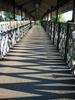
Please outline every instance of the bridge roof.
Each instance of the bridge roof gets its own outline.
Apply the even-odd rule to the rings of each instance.
[[[52,7],[54,12],[56,9],[57,3],[58,1],[59,9],[60,7],[59,12],[64,12],[64,11],[72,9],[72,0],[15,0],[15,3],[16,8],[21,9],[25,12],[26,12],[35,18],[40,18],[44,15],[50,10],[51,10],[51,6]],[[0,9],[7,9],[8,10],[13,9],[12,6],[13,6],[13,2],[14,0],[0,0]],[[7,4],[9,6],[4,6]]]

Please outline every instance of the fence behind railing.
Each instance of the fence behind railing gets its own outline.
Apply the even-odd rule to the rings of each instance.
[[[58,51],[59,51],[66,63],[66,65],[67,63],[69,67],[74,73],[75,75],[75,66],[74,68],[75,64],[75,24],[71,22],[69,23],[70,22],[64,23],[57,22],[47,21],[43,21],[43,26],[45,30],[48,34],[51,40],[56,47]]]
[[[27,32],[30,28],[31,27],[30,22],[31,21],[11,21],[9,22],[0,22],[0,58],[3,58],[7,53],[10,49],[12,47],[17,43],[15,42],[18,42]]]

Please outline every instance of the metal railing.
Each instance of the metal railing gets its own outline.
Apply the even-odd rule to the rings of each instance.
[[[48,21],[44,21],[43,24],[43,26],[48,34],[51,40],[56,47],[58,51],[59,51],[66,63],[75,75],[75,24],[71,22],[64,23],[56,22]]]
[[[30,22],[31,21],[12,21],[8,22],[0,22],[0,58],[3,58],[7,53],[10,49],[12,47],[25,35],[30,28],[31,27]]]

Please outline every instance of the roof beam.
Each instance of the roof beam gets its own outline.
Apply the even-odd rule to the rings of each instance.
[[[36,11],[35,7],[34,10],[33,8],[30,12],[29,10],[29,13],[32,13]]]
[[[65,4],[69,2],[71,0],[63,0],[58,2],[59,8],[60,8]],[[52,11],[55,11],[57,8],[57,6],[53,7],[52,6]],[[43,14],[42,18],[49,13],[48,12],[49,8],[45,14],[44,12],[44,16]],[[50,11],[51,13],[51,10]]]
[[[29,0],[27,1],[26,1],[19,5],[20,6],[22,6],[30,4],[32,2]]]

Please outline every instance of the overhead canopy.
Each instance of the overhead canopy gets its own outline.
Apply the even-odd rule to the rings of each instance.
[[[51,10],[51,7],[53,7],[53,10],[56,10],[57,2],[58,2],[59,7],[62,7],[60,11],[62,10],[62,11],[65,10],[66,11],[67,8],[70,8],[71,9],[70,7],[68,7],[68,5],[66,5],[67,6],[67,8],[66,7],[63,7],[67,3],[73,0],[15,0],[16,3],[17,5],[22,7],[22,9],[25,9],[30,14],[36,18],[41,18],[43,15],[45,15],[45,13],[47,13],[48,10]],[[72,5],[72,3],[68,3]],[[63,9],[62,9],[63,8]],[[65,8],[65,9],[64,9]]]
[[[57,0],[15,0],[15,1],[17,5],[22,7],[22,9],[26,9],[27,12],[33,16],[38,17],[42,17],[46,11],[51,7],[49,6],[56,6],[56,4]]]
[[[57,3],[58,1],[59,8],[59,12],[60,12],[72,9],[72,2],[71,1],[73,0],[0,0],[0,9],[4,9],[8,10],[13,9],[14,1],[15,3],[15,5],[16,9],[20,9],[24,11],[22,12],[25,12],[29,14],[29,15],[35,17],[33,18],[39,19],[43,17],[41,16],[44,16],[47,12],[51,10],[51,6],[52,7],[54,12],[57,8],[56,9]]]

